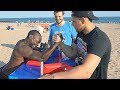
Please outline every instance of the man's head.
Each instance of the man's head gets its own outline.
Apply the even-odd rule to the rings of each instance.
[[[37,47],[39,43],[40,43],[42,38],[40,33],[38,32],[40,31],[35,30],[31,30],[28,34],[27,39],[28,37],[30,47],[33,48]]]
[[[76,30],[79,32],[85,29],[86,27],[87,24],[88,26],[88,23],[92,23],[92,20],[98,20],[98,17],[94,16],[93,12],[91,11],[72,11],[72,16],[71,14],[72,18],[72,22],[74,23],[72,23]]]
[[[72,15],[70,16],[78,17],[79,18],[86,17],[91,20],[98,20],[99,18],[95,16],[94,15],[92,11],[72,11]]]
[[[59,24],[64,21],[64,11],[54,11],[54,14],[56,22]]]

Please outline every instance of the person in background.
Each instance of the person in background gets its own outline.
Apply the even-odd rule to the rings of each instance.
[[[60,33],[63,38],[64,45],[65,44],[71,46],[77,35],[77,33],[75,29],[72,24],[68,21],[66,21],[64,20],[64,16],[65,12],[63,11],[54,11],[54,15],[55,19],[56,22],[51,25],[50,28],[50,33],[48,39],[48,46],[51,46],[55,43],[52,41],[52,39],[54,36],[55,35],[59,34],[60,36]],[[68,58],[67,58],[63,52],[61,52],[63,51],[59,49],[59,47],[55,50],[58,51],[59,51],[61,55],[60,56],[61,58],[65,58],[64,57],[68,60],[70,59]],[[56,53],[55,51],[53,54]]]
[[[108,36],[93,23],[92,20],[98,20],[98,17],[94,16],[93,12],[91,11],[72,11],[72,23],[76,30],[78,32],[77,37],[73,45],[71,46],[69,46],[63,43],[61,39],[58,35],[55,37],[54,38],[54,42],[61,42],[59,46],[61,48],[65,55],[69,57],[70,58],[81,58],[81,54],[84,56],[82,62],[83,60],[83,63],[75,67],[68,71],[55,73],[53,74],[48,74],[44,75],[39,79],[107,79],[107,74],[108,66],[110,58],[111,50],[111,43]],[[81,44],[80,43],[84,43],[81,47]],[[84,52],[88,51],[87,52],[87,53]],[[80,48],[83,47],[82,49]]]
[[[65,15],[64,11],[54,11],[54,15],[56,22],[50,26],[50,34],[48,40],[48,44],[51,46],[53,44],[52,37],[55,35],[53,34],[57,34],[62,33],[62,35],[64,39],[64,43],[67,45],[71,46],[72,42],[72,40],[76,38],[77,33],[75,29],[69,21],[65,21],[64,18],[64,13]]]

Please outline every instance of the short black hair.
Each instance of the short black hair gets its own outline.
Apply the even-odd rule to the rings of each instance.
[[[40,35],[40,36],[42,35],[38,32],[40,31],[35,30],[31,30],[28,34],[27,37],[29,37],[31,35],[35,36]]]
[[[64,13],[63,14],[64,16],[65,12],[63,11],[54,11],[54,14],[60,12]]]

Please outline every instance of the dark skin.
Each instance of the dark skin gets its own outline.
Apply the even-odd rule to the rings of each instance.
[[[30,35],[25,39],[18,41],[13,51],[9,62],[3,67],[2,71],[5,75],[9,75],[11,73],[21,65],[25,60],[25,58],[29,60],[32,59],[33,59],[45,62],[51,55],[55,49],[56,49],[59,44],[60,43],[55,43],[54,45],[44,52],[41,52],[36,49],[38,49],[37,46],[41,41],[42,38],[40,34],[35,34],[37,35]]]

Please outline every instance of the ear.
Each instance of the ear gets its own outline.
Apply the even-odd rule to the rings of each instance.
[[[85,19],[87,18],[83,17],[82,16],[81,21],[83,25],[85,23]]]
[[[29,38],[30,40],[33,39],[33,35],[29,35]]]

